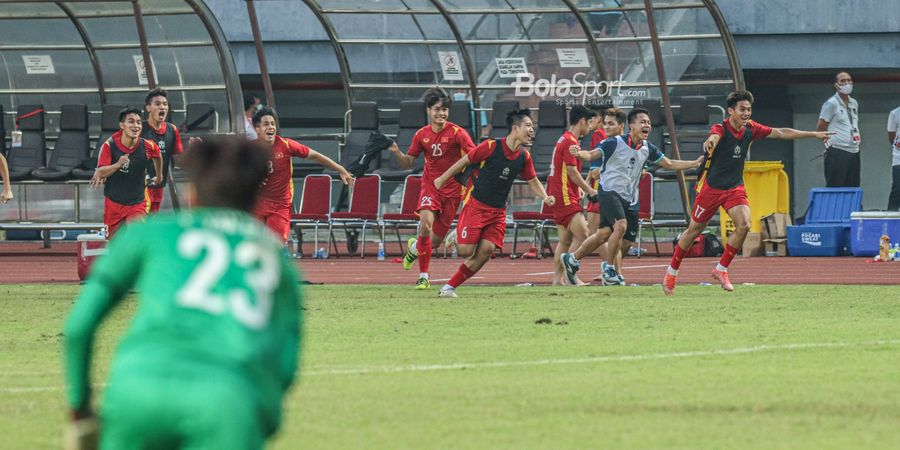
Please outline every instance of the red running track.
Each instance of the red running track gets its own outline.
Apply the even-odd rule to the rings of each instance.
[[[900,262],[884,263],[870,263],[867,258],[840,257],[826,258],[761,257],[749,258],[737,257],[730,270],[733,283],[778,284],[876,284],[887,285],[900,283]],[[40,243],[5,243],[0,243],[0,284],[23,283],[77,283],[75,243],[55,243],[51,249],[42,249]],[[417,264],[409,271],[403,271],[400,264],[392,262],[395,258],[391,257],[382,262],[371,256],[364,258],[346,256],[322,260],[304,259],[296,260],[305,278],[312,282],[330,284],[413,284],[418,274]],[[550,284],[553,265],[551,259],[533,260],[511,260],[507,257],[498,257],[490,261],[468,284],[512,285],[521,283]],[[643,285],[660,283],[669,261],[668,257],[626,258],[623,272],[628,283]],[[712,282],[710,272],[716,262],[717,258],[687,258],[682,265],[679,278],[680,283]],[[461,263],[461,259],[446,259],[438,257],[432,259],[431,278],[435,284],[449,279]],[[582,263],[582,280],[587,281],[599,273],[599,259],[589,258]]]

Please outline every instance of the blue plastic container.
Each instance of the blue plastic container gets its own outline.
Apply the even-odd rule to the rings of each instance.
[[[842,225],[814,225],[787,226],[787,248],[789,256],[838,256],[848,254],[849,227]]]
[[[900,212],[860,212],[851,214],[850,247],[853,256],[873,256],[879,254],[879,245],[881,236],[887,234],[891,240],[891,244],[900,243]]]

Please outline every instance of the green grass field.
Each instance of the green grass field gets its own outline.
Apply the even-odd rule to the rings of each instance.
[[[896,287],[826,286],[742,286],[731,296],[714,287],[680,286],[677,299],[664,298],[656,288],[588,288],[582,289],[462,287],[459,300],[450,301],[403,286],[332,286],[308,288],[300,381],[287,397],[285,424],[273,447],[278,449],[363,448],[571,448],[884,449],[900,447],[900,298]],[[3,449],[58,448],[66,415],[60,361],[60,327],[77,291],[77,286],[0,286],[0,433]],[[135,309],[129,301],[110,318],[98,342],[96,381],[102,383],[117,339]]]

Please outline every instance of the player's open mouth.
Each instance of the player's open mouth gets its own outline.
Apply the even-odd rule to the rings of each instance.
[[[272,139],[274,139],[276,132],[273,130],[269,131],[266,131],[265,135],[269,138]]]
[[[158,119],[161,121],[165,119],[167,113],[165,110],[158,112]]]

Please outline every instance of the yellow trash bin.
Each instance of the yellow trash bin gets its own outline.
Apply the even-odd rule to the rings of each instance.
[[[789,180],[783,165],[780,161],[746,161],[744,171],[744,182],[751,209],[751,227],[750,232],[761,232],[761,218],[774,213],[789,213]],[[723,208],[720,208],[721,232],[724,241],[734,229],[734,224]]]

